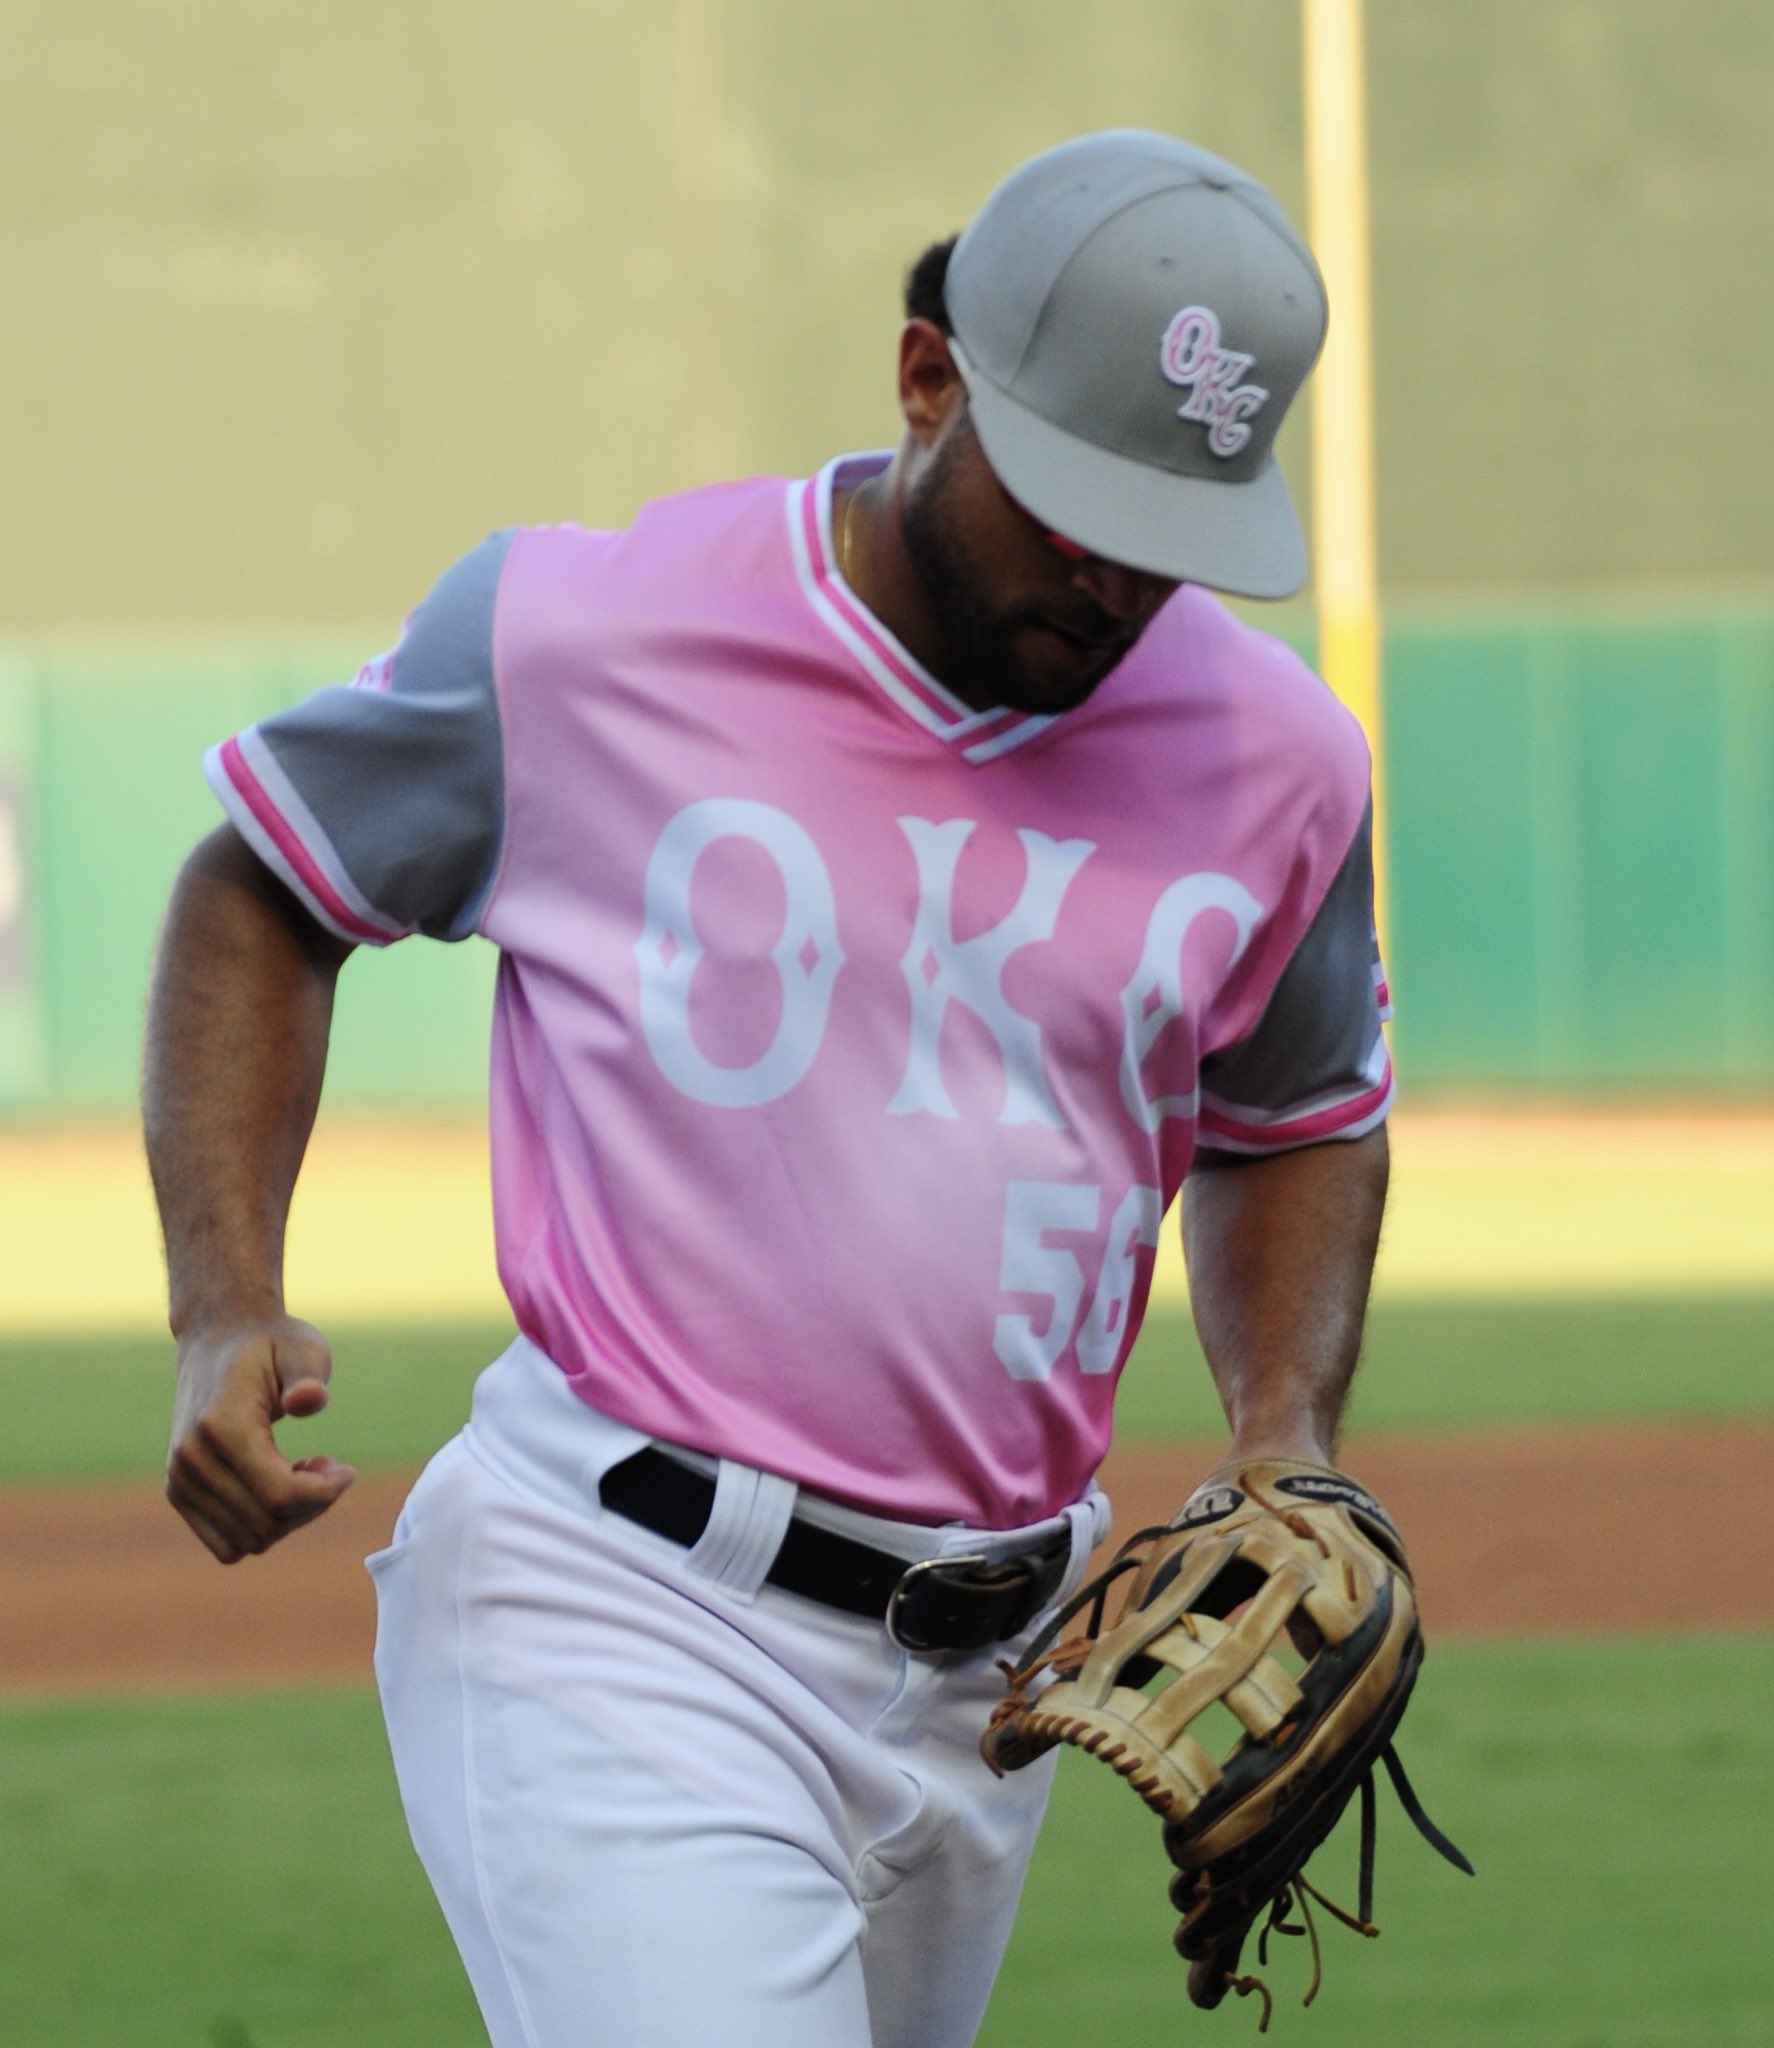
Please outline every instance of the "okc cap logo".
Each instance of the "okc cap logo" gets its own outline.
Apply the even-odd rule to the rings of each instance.
[[[1208,450],[1222,459],[1239,454],[1250,439],[1249,419],[1268,401],[1269,389],[1240,381],[1254,365],[1253,355],[1221,347],[1222,333],[1217,315],[1206,306],[1194,305],[1180,310],[1170,321],[1160,346],[1160,366],[1165,379],[1191,393],[1177,413],[1178,418],[1207,425]]]

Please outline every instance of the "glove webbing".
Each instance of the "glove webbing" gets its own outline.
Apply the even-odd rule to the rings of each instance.
[[[1258,1963],[1266,1969],[1269,1934],[1304,1935],[1309,1941],[1313,1961],[1312,1978],[1301,2004],[1312,2004],[1322,1982],[1322,1953],[1310,1902],[1315,1900],[1345,1926],[1371,1939],[1381,1932],[1372,1920],[1377,1818],[1373,1763],[1383,1764],[1402,1806],[1422,1837],[1449,1862],[1469,1875],[1475,1873],[1469,1860],[1429,1818],[1389,1739],[1362,1775],[1358,1788],[1361,1809],[1357,1915],[1351,1916],[1296,1870],[1269,1900],[1268,1917],[1258,1935]],[[1131,1534],[1119,1547],[1110,1565],[1059,1609],[1026,1651],[1019,1666],[1000,1660],[1015,1699],[1046,1664],[1067,1676],[1089,1647],[1087,1642],[1052,1647],[1070,1622],[1088,1606],[1092,1610],[1088,1626],[1091,1637],[1101,1634],[1109,1589],[1143,1561],[1137,1554],[1146,1542],[1176,1533],[1173,1525],[1155,1525]],[[1228,1973],[1224,1983],[1240,1997],[1259,1994],[1264,2002],[1258,2032],[1267,2032],[1274,1998],[1261,1976]],[[1326,1548],[1319,1533],[1281,1503],[1265,1503],[1299,1534]],[[1287,1917],[1297,1909],[1298,1923]]]
[[[1119,1547],[1109,1566],[1060,1607],[1025,1652],[1021,1665],[1012,1665],[1008,1659],[1001,1659],[998,1666],[1014,1684],[1023,1684],[1040,1669],[1049,1650],[1066,1626],[1087,1606],[1093,1607],[1088,1628],[1092,1636],[1100,1634],[1104,1619],[1108,1592],[1115,1580],[1138,1568],[1143,1560],[1132,1554],[1146,1541],[1175,1533],[1165,1525],[1155,1525],[1132,1533]]]
[[[1311,2005],[1322,1983],[1322,1953],[1311,1904],[1314,1899],[1344,1925],[1370,1939],[1381,1932],[1372,1919],[1377,1833],[1377,1801],[1372,1764],[1359,1781],[1360,1825],[1357,1913],[1353,1917],[1296,1870],[1269,1902],[1268,1917],[1258,1936],[1258,1966],[1266,1968],[1269,1934],[1304,1935],[1309,1941],[1314,1968],[1302,2005]],[[1020,1666],[1000,1661],[1015,1694],[1047,1663],[1070,1663],[1065,1647],[1055,1652],[1052,1646],[1070,1622],[1088,1606],[1092,1610],[1088,1626],[1092,1637],[1102,1630],[1108,1593],[1115,1581],[1142,1563],[1137,1553],[1146,1542],[1175,1533],[1169,1525],[1155,1525],[1131,1534],[1119,1547],[1108,1568],[1060,1608],[1025,1653]],[[1374,1760],[1383,1765],[1403,1808],[1422,1837],[1449,1862],[1469,1875],[1475,1873],[1469,1860],[1431,1820],[1415,1791],[1390,1740]],[[1227,1987],[1241,1997],[1257,1994],[1264,2000],[1259,2032],[1267,2031],[1273,2008],[1273,1997],[1262,1977],[1249,1973],[1227,1976]],[[1297,1924],[1287,1917],[1297,1909]]]

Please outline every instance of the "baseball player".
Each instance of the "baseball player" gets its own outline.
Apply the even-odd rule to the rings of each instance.
[[[377,1673],[408,1821],[498,2048],[957,2048],[975,2038],[1039,1822],[1050,1761],[998,1780],[977,1751],[999,1674],[1081,1576],[1107,1516],[1094,1482],[1166,1211],[1180,1190],[1196,1317],[1239,1453],[1326,1461],[1355,1358],[1384,1194],[1389,1076],[1372,926],[1366,749],[1355,723],[1287,648],[1236,620],[1210,591],[1274,598],[1300,585],[1305,551],[1272,441],[1321,344],[1326,308],[1315,265],[1268,192],[1235,167],[1169,137],[1115,130],[1036,156],[913,270],[897,362],[902,431],[892,451],[839,457],[810,479],[727,482],[646,507],[628,530],[524,529],[494,534],[443,575],[388,656],[216,748],[206,770],[229,819],[187,862],[166,924],[153,999],[145,1104],[180,1360],[168,1495],[215,1557],[232,1564],[326,1510],[355,1476],[323,1455],[286,1461],[270,1423],[324,1406],[328,1348],[283,1302],[280,1238],[320,1088],[335,976],[348,952],[421,933],[500,949],[490,1087],[498,1265],[520,1335],[479,1381],[468,1426],[429,1465],[379,1554]]]

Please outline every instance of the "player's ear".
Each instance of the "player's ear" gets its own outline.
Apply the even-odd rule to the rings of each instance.
[[[934,439],[957,406],[965,405],[966,389],[942,329],[930,320],[915,318],[906,323],[899,342],[899,395],[903,419],[912,435],[927,446]]]

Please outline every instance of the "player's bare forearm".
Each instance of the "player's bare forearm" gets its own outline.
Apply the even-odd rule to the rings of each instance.
[[[144,1135],[168,1253],[169,1321],[179,1344],[179,1375],[168,1469],[168,1497],[211,1551],[226,1563],[264,1547],[330,1505],[354,1475],[324,1458],[290,1463],[276,1447],[271,1422],[323,1407],[330,1361],[319,1333],[285,1313],[281,1258],[289,1203],[319,1100],[337,971],[348,950],[311,920],[229,827],[200,844],[181,872],[162,933],[151,996],[144,1076]]]
[[[208,1322],[281,1310],[282,1229],[319,1099],[336,974],[345,950],[312,924],[232,830],[224,827],[197,847],[180,874],[161,936],[151,996],[144,1078],[144,1134],[168,1252],[170,1321],[176,1335]]]
[[[1388,1147],[1384,1128],[1356,1140],[1324,1143],[1265,1158],[1242,1159],[1217,1154],[1197,1163],[1185,1186],[1183,1228],[1195,1321],[1241,1456],[1278,1455],[1329,1464],[1358,1356],[1388,1181]]]

